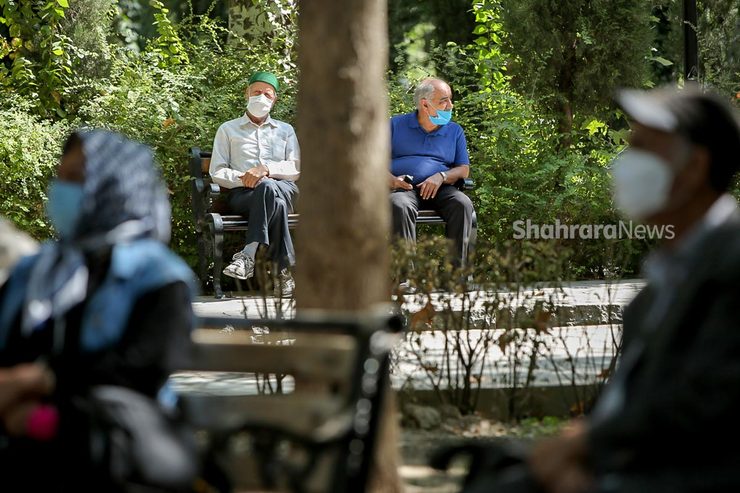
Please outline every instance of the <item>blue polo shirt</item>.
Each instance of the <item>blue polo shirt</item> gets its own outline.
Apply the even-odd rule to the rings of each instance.
[[[431,132],[426,132],[419,124],[416,112],[391,117],[391,173],[395,176],[408,174],[414,177],[413,184],[419,184],[427,178],[441,171],[446,171],[458,165],[469,165],[469,159],[464,132],[461,126],[455,122],[451,122]]]

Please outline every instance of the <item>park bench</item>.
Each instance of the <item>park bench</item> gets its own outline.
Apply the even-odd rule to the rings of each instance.
[[[181,369],[201,376],[206,372],[238,372],[246,377],[267,378],[289,375],[294,380],[294,388],[282,393],[262,393],[232,388],[218,396],[212,389],[179,389],[178,394],[183,415],[200,438],[199,443],[205,457],[202,478],[219,492],[286,491],[301,493],[361,493],[365,490],[376,444],[381,407],[388,388],[389,352],[401,338],[402,320],[384,307],[355,316],[328,315],[324,312],[304,313],[291,320],[257,320],[218,318],[201,318],[193,335],[194,347],[190,364]],[[253,326],[268,327],[271,333],[253,336]],[[219,330],[226,326],[234,328],[228,331]]]
[[[189,151],[189,166],[191,181],[192,206],[197,236],[197,245],[199,260],[198,272],[201,282],[205,283],[208,278],[207,269],[212,263],[212,279],[215,298],[224,298],[221,286],[221,279],[223,264],[223,253],[224,233],[247,231],[248,219],[232,213],[223,197],[224,190],[211,180],[209,172],[211,153],[192,146]],[[444,224],[444,220],[434,210],[420,210],[416,224]],[[473,248],[477,235],[477,219],[474,212],[471,234],[468,243],[470,252]],[[464,191],[472,189],[474,185],[471,179],[459,180],[455,186]],[[288,218],[289,227],[293,229],[298,225],[299,213],[291,213]]]

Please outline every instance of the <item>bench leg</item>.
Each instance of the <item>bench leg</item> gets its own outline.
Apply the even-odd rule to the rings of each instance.
[[[225,297],[221,287],[221,281],[223,258],[223,247],[224,237],[223,224],[219,218],[210,225],[211,229],[213,244],[213,278],[214,294],[217,299],[221,299]]]
[[[464,266],[470,258],[471,259],[474,252],[477,239],[477,231],[478,227],[477,216],[475,211],[473,211],[472,218],[472,222],[470,235],[468,240],[468,244],[466,254],[466,258],[462,260]]]
[[[198,262],[198,275],[202,286],[204,289],[207,281],[207,241],[206,234],[200,227],[197,233],[197,240]]]

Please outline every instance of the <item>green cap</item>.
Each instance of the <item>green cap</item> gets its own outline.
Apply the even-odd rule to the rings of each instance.
[[[269,72],[257,71],[249,78],[248,83],[250,85],[258,81],[264,82],[273,86],[276,92],[279,91],[279,83],[277,77],[273,74]]]

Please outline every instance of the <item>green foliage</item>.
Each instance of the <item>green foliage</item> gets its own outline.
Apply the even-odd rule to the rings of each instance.
[[[449,75],[440,67],[436,67],[428,58],[429,53],[437,47],[442,46],[449,42],[464,46],[473,39],[474,18],[470,10],[469,0],[429,0],[422,2],[411,2],[403,0],[389,0],[388,5],[390,48],[390,65],[396,73],[418,68],[446,77]]]
[[[159,36],[152,40],[148,49],[149,53],[157,59],[159,67],[170,67],[188,63],[188,57],[179,35],[175,27],[168,17],[169,9],[165,8],[162,2],[158,0],[150,0],[150,6],[155,9],[154,18],[154,22]]]
[[[700,82],[715,89],[725,96],[738,100],[737,95],[740,91],[740,6],[736,0],[697,0],[698,24],[697,31],[699,54],[699,78]],[[683,79],[683,51],[684,45],[683,2],[679,0],[663,0],[659,3],[660,19],[657,55],[674,62],[671,78],[674,81]]]
[[[500,7],[497,2],[487,1],[473,1],[473,10],[475,14],[476,25],[473,32],[476,36],[472,48],[475,54],[475,69],[479,78],[478,82],[481,89],[502,91],[506,88],[506,81],[504,76],[506,69],[505,57],[501,50],[503,31],[503,25],[500,18]]]
[[[570,143],[569,133],[582,122],[595,116],[602,117],[612,108],[611,97],[619,86],[640,87],[646,83],[652,38],[650,22],[652,1],[648,0],[565,0],[557,2],[546,0],[500,0],[504,31],[503,41],[505,50],[510,56],[508,67],[513,87],[538,103],[539,108],[558,120],[558,131],[563,137],[560,144],[567,147]],[[499,0],[490,0],[483,3],[497,5]]]
[[[245,50],[252,50],[262,48],[269,52],[271,57],[275,57],[281,70],[287,71],[296,70],[295,59],[297,59],[296,44],[298,37],[298,0],[272,0],[268,2],[260,0],[232,0],[229,5],[229,43]]]
[[[256,70],[272,70],[284,82],[295,77],[295,73],[284,70],[273,54],[260,50],[245,51],[234,45],[221,46],[220,39],[225,29],[207,17],[194,17],[179,25],[176,34],[184,51],[180,63],[162,64],[161,45],[150,44],[147,50],[138,55],[122,48],[115,51],[109,77],[98,81],[92,98],[79,102],[78,124],[114,129],[152,146],[170,189],[173,208],[173,247],[195,265],[195,240],[190,199],[190,181],[188,176],[186,152],[189,146],[211,147],[213,138],[219,125],[244,113],[245,105],[244,93],[249,75]],[[294,121],[295,105],[295,88],[285,83],[272,113],[276,118],[290,122]]]
[[[17,93],[34,102],[33,109],[41,115],[55,113],[60,116],[65,116],[61,96],[62,89],[70,82],[72,74],[70,55],[67,46],[68,39],[60,33],[60,24],[65,17],[69,5],[67,0],[53,0],[37,2],[6,0],[0,0],[1,9],[0,24],[4,29],[0,30],[0,84],[6,93]]]
[[[66,121],[54,122],[42,119],[32,114],[32,107],[29,102],[15,98],[5,101],[4,107],[0,109],[0,163],[2,163],[3,179],[0,183],[0,215],[5,216],[37,239],[49,238],[50,232],[44,219],[43,204],[47,181],[54,172],[61,150],[61,146],[70,130]]]

